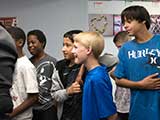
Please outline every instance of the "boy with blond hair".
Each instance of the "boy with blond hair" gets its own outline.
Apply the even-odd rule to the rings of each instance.
[[[87,72],[85,80],[83,92],[82,111],[82,120],[99,120],[103,119],[112,120],[116,120],[117,117],[115,103],[114,105],[112,94],[112,87],[111,82],[109,76],[106,72],[106,68],[107,69],[104,65],[100,65],[98,61],[98,58],[104,48],[104,39],[102,35],[96,32],[83,32],[81,33],[80,33],[74,37],[74,47],[72,50],[73,55],[74,53],[75,59],[75,63],[80,64],[84,64],[87,70]]]

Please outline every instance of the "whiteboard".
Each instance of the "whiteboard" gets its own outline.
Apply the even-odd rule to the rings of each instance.
[[[139,5],[143,6],[147,9],[150,14],[159,15],[160,13],[160,2],[153,2],[137,1],[130,2],[122,1],[88,1],[88,14],[119,14],[123,11],[122,10],[129,6],[134,5]]]

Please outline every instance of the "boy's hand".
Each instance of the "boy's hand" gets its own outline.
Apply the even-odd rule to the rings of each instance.
[[[81,66],[78,74],[75,81],[77,81],[81,86],[83,83],[82,76],[83,76],[85,69],[84,64],[81,65]]]
[[[76,81],[74,83],[73,82],[71,86],[66,89],[68,90],[66,90],[68,95],[71,95],[72,94],[81,92],[80,84]]]
[[[156,89],[160,89],[160,78],[158,78],[159,73],[155,73],[155,74],[150,75],[144,78],[143,80],[139,81],[140,87],[143,89],[151,89],[155,90]]]

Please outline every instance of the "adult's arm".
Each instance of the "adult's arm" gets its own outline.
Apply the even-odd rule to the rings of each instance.
[[[4,28],[0,26],[0,112],[3,113],[11,112],[13,107],[12,101],[10,96],[9,89],[11,88],[12,84],[12,76],[14,71],[15,63],[17,59],[17,54],[15,44],[13,40],[9,34]]]

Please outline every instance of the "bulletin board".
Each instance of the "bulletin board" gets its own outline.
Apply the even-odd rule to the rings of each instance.
[[[17,24],[17,22],[16,17],[0,17],[0,21],[6,28],[12,26],[16,26]]]
[[[160,33],[160,0],[117,0],[119,1],[113,0],[108,0],[106,1],[88,1],[88,17],[89,31],[96,31],[101,33],[105,36],[112,36],[116,34],[118,32],[124,30],[124,29],[121,23],[121,19],[120,14],[122,11],[124,9],[129,6],[134,5],[140,5],[145,7],[149,12],[151,16],[151,24],[150,31],[155,34]]]

